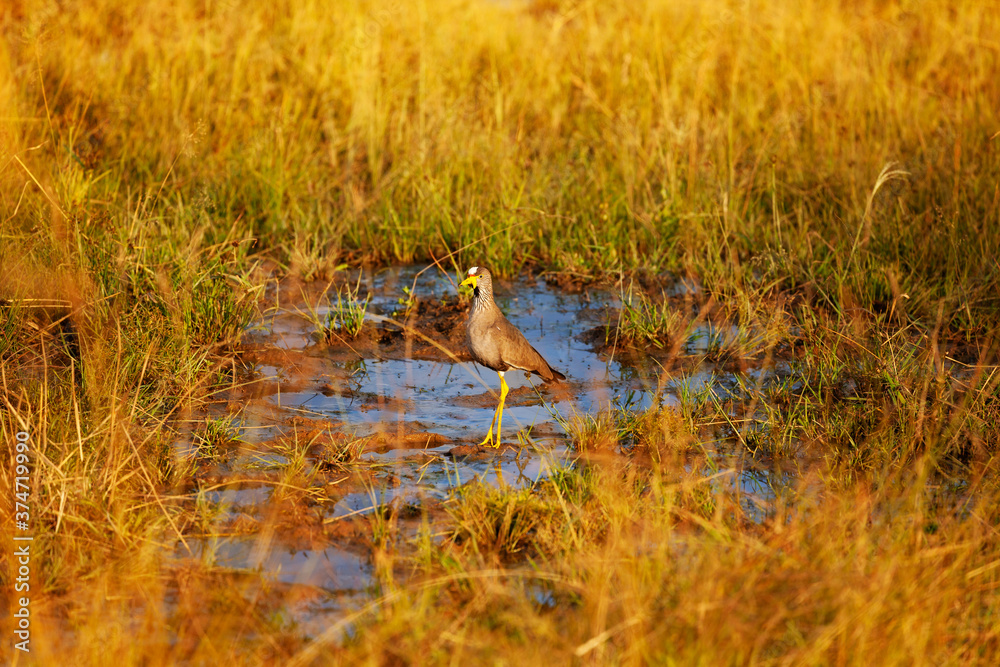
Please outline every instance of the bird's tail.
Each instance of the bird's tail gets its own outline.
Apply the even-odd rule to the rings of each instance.
[[[555,380],[562,381],[566,380],[566,376],[558,371],[550,367],[549,369],[551,373],[551,377],[547,378],[543,378],[547,381],[551,381]]]

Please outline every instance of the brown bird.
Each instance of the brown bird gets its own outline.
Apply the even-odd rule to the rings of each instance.
[[[497,425],[495,446],[499,447],[504,402],[509,390],[504,377],[505,371],[514,368],[539,375],[547,382],[566,379],[563,374],[551,368],[542,356],[530,345],[521,332],[509,322],[494,302],[491,274],[486,268],[475,266],[468,270],[467,277],[460,285],[471,285],[474,290],[474,300],[466,325],[468,346],[474,360],[498,373],[501,385],[500,399],[488,434],[480,446],[493,444],[493,425]]]

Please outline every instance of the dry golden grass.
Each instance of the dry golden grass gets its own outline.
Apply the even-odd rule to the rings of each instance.
[[[1000,653],[997,334],[1000,317],[1000,107],[1000,12],[975,0],[809,2],[746,0],[318,2],[264,1],[13,0],[0,5],[0,392],[0,430],[5,448],[25,426],[34,440],[35,664],[527,663],[995,664]],[[760,523],[748,515],[732,476],[691,455],[705,427],[732,419],[728,407],[689,403],[680,413],[597,415],[578,432],[578,445],[600,455],[530,492],[467,490],[412,538],[390,516],[370,519],[378,601],[324,634],[301,631],[283,610],[301,603],[296,592],[203,564],[166,565],[163,554],[203,519],[182,497],[189,470],[168,454],[178,417],[220,383],[235,382],[233,350],[261,292],[261,262],[306,279],[331,276],[342,262],[410,262],[454,252],[460,264],[485,263],[504,276],[535,266],[577,277],[666,272],[695,277],[720,309],[762,326],[769,336],[735,343],[719,354],[765,353],[798,336],[809,387],[768,397],[775,441],[800,439],[825,452]],[[679,326],[661,304],[643,301],[627,325],[638,340]],[[970,371],[961,377],[943,371],[948,350],[959,350]],[[0,588],[11,591],[11,541],[5,538]],[[858,386],[857,398],[842,402],[831,387],[849,380]],[[770,319],[779,293],[795,326]],[[0,661],[23,660],[11,647],[6,619]],[[0,466],[6,520],[13,472]],[[629,458],[615,451],[623,439],[638,450]]]

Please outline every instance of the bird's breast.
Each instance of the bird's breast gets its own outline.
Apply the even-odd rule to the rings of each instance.
[[[467,324],[467,343],[474,360],[494,370],[504,365],[501,356],[497,337],[500,331],[494,322],[481,319],[471,318]]]

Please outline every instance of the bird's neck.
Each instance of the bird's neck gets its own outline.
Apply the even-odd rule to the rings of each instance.
[[[474,295],[473,308],[475,311],[488,310],[493,303],[493,297],[492,290],[483,285],[477,287]]]

